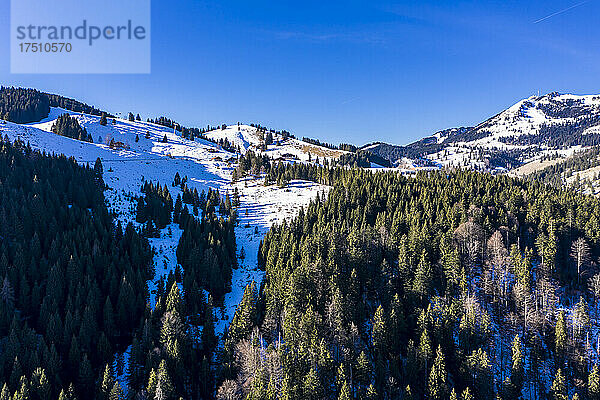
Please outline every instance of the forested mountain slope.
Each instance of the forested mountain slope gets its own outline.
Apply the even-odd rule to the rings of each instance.
[[[129,343],[143,316],[148,295],[146,281],[153,275],[151,250],[147,241],[130,225],[124,227],[115,224],[104,203],[101,171],[80,167],[71,158],[47,156],[33,150],[22,142],[11,143],[3,139],[0,143],[0,275],[2,281],[0,296],[0,376],[3,399],[9,393],[16,393],[15,398],[58,398],[60,392],[77,394],[81,398],[92,398],[87,392],[102,373],[106,364],[111,363],[115,351],[123,350]]]
[[[523,175],[528,179],[541,181],[548,184],[556,186],[567,186],[576,191],[589,194],[598,194],[600,166],[600,146],[594,146],[576,153],[566,158],[555,157],[543,160],[538,168],[534,168],[528,171],[529,164],[515,171],[515,175]]]
[[[226,355],[236,361],[219,390],[224,393],[233,391],[246,398],[341,398],[469,398],[482,399],[544,398],[548,393],[554,400],[577,392],[581,399],[599,396],[596,342],[600,325],[597,309],[600,277],[596,261],[600,253],[600,203],[597,199],[510,178],[471,172],[422,173],[413,178],[404,178],[395,173],[374,174],[355,170],[342,173],[327,198],[319,198],[292,222],[271,228],[262,245],[258,261],[266,270],[264,288],[248,286],[226,339]]]
[[[0,228],[9,231],[22,224],[27,227],[55,219],[70,226],[79,236],[70,234],[59,260],[74,258],[86,274],[91,260],[109,250],[110,257],[138,250],[135,244],[121,244],[118,236],[132,237],[144,244],[144,258],[137,257],[131,268],[140,270],[133,280],[119,268],[129,268],[126,261],[114,269],[104,256],[102,266],[99,282],[110,279],[110,303],[104,287],[83,275],[86,281],[58,303],[46,300],[46,287],[58,280],[65,292],[73,266],[62,267],[58,276],[51,279],[52,265],[40,262],[21,275],[12,265],[30,264],[29,244],[7,251],[11,236],[0,233],[0,255],[7,254],[0,262],[9,273],[0,276],[7,306],[0,345],[0,398],[116,399],[125,398],[205,399],[214,397],[219,369],[218,358],[224,335],[247,282],[260,282],[265,273],[257,268],[257,254],[260,241],[272,223],[294,216],[302,205],[327,187],[311,182],[290,180],[283,186],[263,185],[264,169],[253,170],[256,174],[232,182],[235,154],[217,141],[193,135],[195,129],[142,121],[131,113],[127,119],[116,118],[73,100],[48,95],[49,100],[80,111],[52,106],[28,123],[0,121],[0,135],[7,148],[23,149],[24,159],[40,160],[41,173],[17,172],[20,158],[11,154],[5,158],[8,168],[0,186],[8,189],[8,182],[20,185],[24,196],[35,196],[36,179],[58,190],[58,196],[49,206],[37,206],[35,216],[22,210],[23,201],[19,197],[6,199],[2,206],[16,210]],[[15,112],[28,109],[34,99],[45,95],[30,89],[2,89],[8,96],[7,108]],[[47,162],[44,153],[62,155],[58,158],[81,175],[71,180],[71,172]],[[86,214],[100,232],[91,230],[88,237],[78,232],[87,227]],[[92,210],[97,205],[105,210],[107,221],[100,221]],[[102,245],[109,239],[108,248],[84,244],[96,236]],[[64,214],[81,210],[81,219],[66,218]],[[39,325],[37,312],[53,317]],[[44,237],[57,233],[50,223],[48,232],[38,233]],[[27,304],[27,315],[15,305],[19,301]],[[12,101],[25,93],[24,102]],[[46,217],[38,220],[39,208]],[[129,283],[134,289],[119,289]],[[22,319],[11,318],[16,312]]]

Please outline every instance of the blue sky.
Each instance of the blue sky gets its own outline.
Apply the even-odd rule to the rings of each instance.
[[[313,1],[293,2],[253,1],[228,1],[210,2],[187,0],[152,2],[152,74],[145,75],[10,75],[9,50],[9,1],[3,0],[0,5],[0,80],[1,84],[33,87],[73,97],[114,112],[134,111],[144,118],[165,115],[188,125],[203,126],[207,124],[253,122],[334,143],[349,142],[360,144],[378,140],[404,144],[444,128],[478,123],[519,100],[539,92],[600,93],[600,1],[554,0],[529,2],[517,1],[455,1],[451,2]]]

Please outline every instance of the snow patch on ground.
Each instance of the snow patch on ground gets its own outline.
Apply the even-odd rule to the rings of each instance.
[[[155,277],[153,281],[148,281],[149,297],[149,303],[154,310],[156,302],[156,294],[158,282],[161,276],[167,277],[172,271],[174,274],[177,263],[176,251],[178,244],[183,232],[176,223],[172,223],[165,228],[161,230],[159,238],[149,238],[150,245],[158,251],[154,258]]]
[[[219,334],[225,331],[232,319],[236,308],[242,298],[245,287],[253,281],[260,287],[266,273],[258,269],[257,257],[261,240],[272,225],[294,218],[298,213],[301,207],[306,207],[318,194],[328,193],[330,187],[299,180],[291,181],[286,188],[279,188],[273,185],[264,187],[263,180],[257,179],[249,179],[235,184],[240,193],[240,206],[238,210],[239,225],[235,228],[238,254],[244,249],[245,259],[238,259],[239,267],[233,271],[231,292],[225,295],[224,305],[220,312],[219,319],[215,325],[215,332]]]
[[[117,353],[114,361],[112,367],[115,378],[121,387],[125,395],[127,395],[128,389],[127,373],[126,366],[129,365],[129,359],[131,352],[132,345],[129,345],[126,350],[122,353]]]

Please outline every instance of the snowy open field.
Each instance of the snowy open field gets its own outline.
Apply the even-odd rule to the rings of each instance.
[[[225,304],[222,310],[221,319],[215,326],[216,333],[221,333],[231,321],[237,305],[241,301],[245,286],[253,281],[260,285],[265,272],[258,270],[257,259],[260,242],[270,227],[275,223],[279,223],[292,218],[296,215],[301,207],[306,207],[317,194],[328,193],[329,187],[308,182],[295,180],[290,182],[287,188],[277,189],[273,186],[265,187],[260,180],[246,180],[235,184],[240,193],[239,225],[236,229],[236,239],[239,253],[244,247],[245,259],[238,259],[238,269],[233,271],[232,284],[232,291],[225,296]]]

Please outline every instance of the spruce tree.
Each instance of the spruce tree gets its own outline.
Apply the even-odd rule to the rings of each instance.
[[[94,386],[94,373],[90,362],[88,358],[87,354],[84,353],[80,366],[79,374],[78,387],[81,388],[90,388]]]
[[[442,350],[440,345],[437,347],[435,359],[430,372],[428,382],[428,398],[431,400],[445,400],[447,395],[447,374]]]
[[[115,382],[109,394],[109,400],[120,400],[124,398],[123,390],[122,389],[119,383],[120,382]]]
[[[97,177],[101,179],[103,174],[103,167],[101,159],[98,157],[95,162],[94,167],[94,172],[95,172]]]
[[[109,398],[110,392],[114,386],[115,380],[113,376],[111,367],[106,363],[103,373],[101,377],[99,389],[98,397],[103,400],[108,400]]]
[[[4,384],[0,393],[0,400],[11,400],[11,396],[10,391],[6,382]]]
[[[174,388],[170,377],[168,371],[166,362],[163,358],[160,363],[156,376],[156,382],[155,399],[160,398],[160,399],[169,400],[174,398],[175,394]]]
[[[357,364],[356,369],[355,376],[358,382],[366,386],[370,383],[371,379],[372,371],[372,366],[367,354],[362,350],[357,359]]]
[[[373,384],[371,384],[367,389],[367,391],[365,397],[368,400],[375,400],[379,398],[376,390]]]
[[[420,365],[421,370],[425,373],[427,373],[429,362],[429,360],[432,356],[431,341],[430,343],[429,335],[426,329],[424,329],[421,335],[418,348],[418,358]]]
[[[563,361],[566,355],[567,343],[567,331],[565,319],[565,312],[561,310],[558,317],[555,328],[555,351],[557,356],[559,360]]]
[[[565,382],[565,378],[560,368],[557,371],[550,390],[552,400],[568,400],[566,384]]]
[[[303,387],[303,398],[310,400],[315,400],[322,399],[324,391],[322,384],[318,376],[316,368],[311,368],[304,380]]]
[[[352,399],[352,395],[351,390],[346,380],[345,379],[340,390],[339,397],[338,395],[338,400],[350,400]]]
[[[456,392],[454,388],[452,388],[449,399],[452,400],[458,400],[458,397]]]
[[[44,369],[38,367],[32,374],[31,383],[31,388],[33,393],[41,400],[50,400],[51,387],[45,372]],[[0,395],[0,400],[4,400],[1,394]]]
[[[461,395],[461,400],[475,400],[473,395],[470,390],[469,387],[466,387],[463,391]]]
[[[146,387],[146,393],[147,391],[149,397],[153,399],[155,395],[156,391],[157,383],[157,375],[154,369],[155,368],[151,369]]]
[[[594,364],[590,373],[589,372],[587,388],[588,392],[588,398],[591,400],[600,400],[600,374],[599,369],[597,364]]]
[[[179,288],[175,282],[171,286],[169,293],[167,297],[166,306],[166,312],[176,312],[180,315],[182,315],[182,299],[180,293]]]
[[[431,264],[429,262],[427,253],[424,249],[421,254],[419,263],[416,270],[413,285],[413,289],[415,293],[421,301],[424,301],[429,294],[431,287],[431,282],[433,277],[432,272]]]
[[[378,356],[383,357],[385,356],[387,349],[387,330],[386,325],[385,314],[382,306],[380,304],[377,309],[373,318],[372,329],[372,339],[373,345],[376,350]]]
[[[523,387],[524,374],[523,357],[522,343],[519,335],[515,335],[512,345],[512,359],[511,374],[510,379],[513,386],[515,396],[519,397]]]

